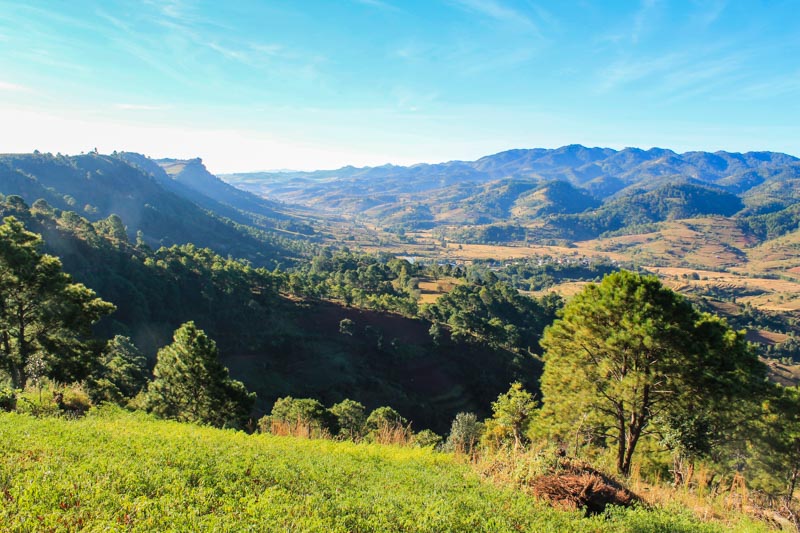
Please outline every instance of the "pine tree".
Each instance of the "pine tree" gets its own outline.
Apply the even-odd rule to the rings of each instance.
[[[92,398],[98,401],[110,401],[122,403],[136,396],[147,384],[148,371],[146,358],[128,337],[118,335],[108,341],[104,350],[98,367],[87,382]]]
[[[230,378],[227,368],[220,363],[216,343],[192,322],[187,322],[175,331],[173,343],[159,350],[154,371],[154,380],[149,384],[146,402],[149,410],[162,417],[223,427],[240,427],[246,422],[255,401],[255,393],[249,393],[241,382]]]
[[[0,364],[10,375],[14,388],[25,388],[32,366],[42,369],[44,375],[63,382],[77,381],[85,378],[91,369],[94,353],[91,327],[95,322],[115,309],[113,305],[98,298],[94,292],[81,284],[72,283],[70,276],[62,271],[62,265],[58,258],[41,253],[42,240],[40,236],[25,230],[23,224],[13,217],[7,217],[0,227]]]
[[[586,435],[594,441],[609,442],[616,446],[618,472],[628,475],[634,453],[640,438],[659,430],[658,423],[675,415],[696,413],[700,407],[714,414],[714,424],[732,423],[735,419],[733,410],[739,408],[737,398],[757,398],[763,388],[765,370],[740,333],[731,330],[723,320],[697,311],[683,298],[663,286],[657,278],[621,271],[605,277],[599,285],[590,284],[567,304],[558,320],[546,330],[541,343],[545,350],[541,388],[543,395],[542,419],[553,434],[564,439]]]

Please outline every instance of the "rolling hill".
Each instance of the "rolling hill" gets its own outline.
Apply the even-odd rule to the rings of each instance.
[[[681,154],[663,148],[618,150],[571,145],[556,149],[510,150],[471,161],[455,161],[438,164],[422,164],[406,167],[389,165],[363,168],[347,167],[328,171],[234,174],[222,176],[227,182],[257,194],[333,213],[348,215],[392,231],[442,228],[452,238],[469,242],[503,242],[531,238],[540,242],[555,240],[585,240],[632,226],[679,219],[713,215],[749,217],[760,216],[790,209],[798,202],[797,185],[800,180],[800,161],[791,155],[771,152],[688,152]]]
[[[588,148],[578,144],[555,149],[510,150],[471,161],[456,161],[438,164],[422,164],[406,167],[389,165],[363,168],[348,167],[327,171],[228,174],[221,177],[230,183],[265,196],[311,205],[327,205],[328,197],[365,196],[379,191],[383,193],[416,193],[445,188],[456,183],[483,183],[506,178],[537,181],[565,181],[586,189],[601,200],[627,187],[662,177],[690,178],[706,183],[718,183],[723,187],[730,187],[732,192],[741,192],[759,183],[748,184],[747,176],[761,173],[761,183],[775,178],[775,170],[793,166],[800,161],[791,155],[769,152],[728,153],[689,152],[678,154],[670,150],[655,148],[646,151],[636,148],[626,148],[619,151],[607,148]]]

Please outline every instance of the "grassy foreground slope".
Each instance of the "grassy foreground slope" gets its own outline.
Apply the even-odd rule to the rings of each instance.
[[[353,531],[720,531],[720,525],[699,523],[681,511],[616,510],[587,520],[577,513],[553,510],[517,491],[503,489],[480,480],[472,470],[449,455],[418,449],[248,434],[162,421],[114,410],[100,410],[81,420],[39,419],[17,414],[0,414],[0,524],[7,531]],[[760,527],[741,525],[741,531]]]

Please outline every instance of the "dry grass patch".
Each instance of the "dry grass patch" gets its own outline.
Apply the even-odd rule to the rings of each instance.
[[[751,269],[762,272],[775,271],[790,271],[800,267],[800,232],[794,232],[766,242],[747,251]]]
[[[419,281],[418,286],[420,293],[420,303],[434,303],[443,295],[448,293],[461,282],[455,278],[444,278],[436,280],[426,278]]]
[[[537,291],[520,291],[529,296],[540,297],[553,292],[567,299],[575,295],[583,290],[585,286],[593,282],[583,281],[576,281],[572,282],[564,282],[549,288]]]
[[[785,365],[773,359],[761,358],[762,361],[767,367],[770,380],[785,386],[795,386],[800,385],[800,365]]]

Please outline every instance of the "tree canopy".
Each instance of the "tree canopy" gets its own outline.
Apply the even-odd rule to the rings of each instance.
[[[565,440],[569,438],[609,442],[616,444],[616,465],[619,472],[627,476],[639,438],[662,430],[671,413],[695,413],[702,408],[712,412],[720,422],[736,405],[731,399],[752,397],[763,385],[765,370],[740,334],[730,329],[722,319],[696,311],[689,302],[662,285],[656,277],[621,271],[606,276],[600,284],[590,284],[567,304],[556,321],[546,329],[542,341],[545,363],[541,383],[543,398],[542,416],[550,431]]]
[[[91,333],[92,324],[115,309],[114,305],[97,298],[95,292],[80,284],[72,283],[69,274],[63,273],[60,259],[40,252],[43,240],[36,234],[25,230],[23,224],[13,217],[6,217],[0,228],[0,331],[0,364],[10,375],[14,388],[24,388],[31,374],[42,374],[60,381],[73,381],[83,379],[89,373],[94,355]]]
[[[241,382],[231,379],[226,368],[218,359],[218,352],[215,342],[191,322],[187,322],[175,331],[173,343],[161,349],[158,353],[153,379],[148,389],[147,403],[149,410],[163,417],[224,427],[239,427],[247,420],[255,400],[255,394],[249,393]]]

